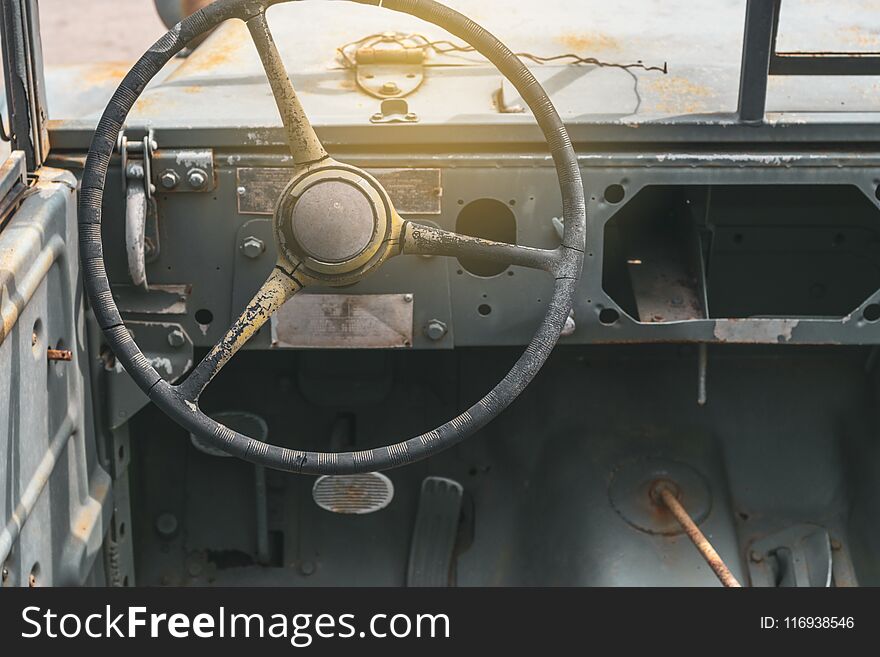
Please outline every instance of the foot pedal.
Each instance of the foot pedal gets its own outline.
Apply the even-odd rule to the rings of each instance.
[[[438,477],[427,477],[422,484],[419,503],[412,540],[407,575],[407,587],[445,587],[450,585],[451,572],[462,506],[463,486],[454,480]]]
[[[334,513],[361,515],[377,512],[388,506],[394,497],[394,488],[390,479],[382,473],[365,473],[367,474],[322,476],[315,481],[312,492],[314,501],[321,508]]]

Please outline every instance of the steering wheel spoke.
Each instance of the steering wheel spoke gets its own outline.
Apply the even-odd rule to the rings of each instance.
[[[328,155],[316,134],[304,110],[288,74],[282,58],[276,46],[264,10],[247,20],[247,25],[262,62],[281,116],[290,150],[296,164],[307,165],[326,159]]]
[[[278,309],[298,292],[305,287],[306,283],[291,272],[288,263],[279,263],[239,317],[223,337],[191,373],[187,379],[178,386],[185,399],[196,402],[203,391],[230,359],[250,340]]]
[[[407,222],[403,230],[403,244],[401,253],[405,255],[427,255],[480,258],[494,262],[542,270],[558,276],[563,265],[562,251],[528,247],[469,236],[429,226]]]

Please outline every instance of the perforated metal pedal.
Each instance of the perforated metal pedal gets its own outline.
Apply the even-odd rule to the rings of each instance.
[[[319,507],[333,513],[362,515],[376,512],[388,506],[394,497],[394,486],[388,477],[380,473],[368,473],[355,475],[323,476],[317,479],[312,489],[313,499]]]

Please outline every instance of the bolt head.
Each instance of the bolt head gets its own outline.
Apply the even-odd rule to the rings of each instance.
[[[163,172],[160,177],[160,183],[163,188],[168,190],[173,189],[178,185],[179,181],[179,176],[174,170],[170,170],[170,169]]]
[[[381,90],[383,94],[394,94],[400,92],[399,86],[395,82],[391,81],[392,82],[387,82],[383,84]]]
[[[251,236],[249,236],[243,240],[240,247],[243,254],[247,257],[253,259],[257,258],[265,252],[265,244],[261,239]]]
[[[428,338],[433,341],[439,341],[447,334],[448,328],[445,323],[434,318],[433,320],[429,321],[425,329],[425,333]]]
[[[185,334],[179,329],[174,329],[168,333],[167,338],[169,345],[176,348],[181,347],[185,344],[186,340]]]
[[[173,538],[177,533],[179,526],[178,520],[174,514],[170,513],[162,513],[156,518],[155,525],[156,530],[159,535],[164,538]]]
[[[205,171],[201,169],[193,169],[188,172],[187,177],[188,184],[194,189],[198,190],[204,188],[207,183],[207,175]]]

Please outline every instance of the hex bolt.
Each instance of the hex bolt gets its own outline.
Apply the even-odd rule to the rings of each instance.
[[[195,168],[189,171],[187,175],[187,180],[190,187],[196,190],[203,189],[207,183],[207,174],[203,169]]]
[[[437,319],[431,319],[425,327],[425,334],[431,341],[439,341],[447,334],[448,328],[445,323]]]
[[[383,94],[395,94],[400,91],[399,86],[395,82],[391,81],[383,84],[381,90]]]
[[[158,534],[165,539],[172,539],[177,533],[179,526],[178,520],[174,514],[165,512],[161,514],[156,518],[155,527]]]
[[[265,243],[260,239],[254,236],[248,236],[241,241],[240,249],[244,256],[253,259],[260,257],[265,251]]]
[[[167,338],[168,344],[173,347],[178,348],[183,346],[186,341],[186,337],[182,330],[178,329],[173,329],[168,333]]]
[[[176,171],[169,169],[163,172],[160,177],[160,183],[162,187],[168,190],[174,189],[179,184],[180,178]]]

